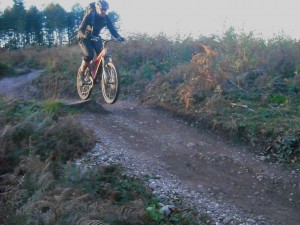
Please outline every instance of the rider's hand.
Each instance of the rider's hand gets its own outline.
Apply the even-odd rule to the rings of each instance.
[[[92,35],[90,40],[92,41],[96,41],[95,42],[100,40],[100,37],[99,37]]]
[[[123,37],[119,36],[117,39],[118,42],[125,42],[125,39]]]
[[[99,41],[100,39],[100,37],[92,35],[93,34],[88,34],[88,39],[90,39],[92,41]]]

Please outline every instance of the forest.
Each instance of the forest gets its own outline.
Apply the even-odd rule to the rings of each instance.
[[[13,6],[5,9],[4,12],[0,12],[0,47],[8,49],[17,49],[32,45],[52,47],[55,46],[59,46],[76,43],[77,34],[76,32],[84,14],[85,10],[81,5],[75,4],[72,8],[71,12],[67,12],[58,4],[51,3],[45,7],[42,11],[38,10],[36,6],[32,6],[27,10],[25,9],[23,0],[14,0]],[[108,15],[117,28],[118,27],[119,15],[115,12],[108,12]]]

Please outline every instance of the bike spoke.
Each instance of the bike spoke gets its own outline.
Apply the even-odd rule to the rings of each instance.
[[[85,100],[89,98],[92,90],[93,85],[93,81],[91,77],[90,78],[89,74],[87,75],[86,80],[87,81],[89,81],[88,84],[82,84],[81,76],[78,73],[77,75],[77,89],[79,96],[81,99]],[[89,71],[85,72],[88,73],[89,73]]]
[[[102,90],[103,96],[106,102],[110,104],[114,103],[117,100],[119,92],[119,85],[118,74],[117,70],[113,64],[111,63],[109,63],[106,67],[106,74],[108,75],[108,79],[107,82],[103,81],[102,84]]]

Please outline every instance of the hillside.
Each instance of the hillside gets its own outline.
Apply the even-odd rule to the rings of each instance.
[[[2,130],[2,144],[13,147],[26,145],[28,141],[22,127],[26,125],[31,130],[38,129],[43,135],[47,135],[61,145],[50,143],[39,145],[37,135],[30,143],[30,152],[39,152],[43,158],[42,148],[51,146],[58,151],[70,134],[80,141],[76,133],[78,125],[83,127],[93,134],[88,144],[77,142],[82,146],[94,146],[81,152],[77,147],[77,165],[84,169],[101,165],[119,164],[127,168],[126,174],[142,181],[159,202],[165,206],[170,205],[187,217],[194,218],[201,224],[296,224],[299,219],[300,200],[299,179],[299,155],[298,114],[297,75],[293,69],[297,66],[296,56],[290,46],[298,46],[298,42],[289,42],[281,48],[293,58],[285,58],[286,62],[272,60],[265,57],[266,50],[275,57],[278,51],[267,46],[258,48],[260,42],[250,37],[232,37],[229,32],[226,37],[234,38],[229,41],[224,38],[222,43],[207,39],[200,41],[187,40],[175,44],[163,37],[150,38],[138,37],[129,41],[123,46],[113,46],[115,58],[122,74],[122,94],[120,100],[114,105],[103,105],[99,91],[94,92],[91,100],[79,106],[65,107],[62,99],[78,100],[74,83],[74,75],[80,60],[78,49],[74,47],[36,51],[34,48],[17,56],[29,59],[38,68],[43,68],[43,74],[31,82],[7,91],[5,95],[12,95],[12,99],[28,97],[34,101],[43,102],[51,121],[60,131],[55,131],[47,126],[49,119],[42,120],[40,126],[34,118],[26,119],[22,125],[15,125],[7,119],[0,122],[5,126]],[[72,120],[80,120],[80,124],[69,123],[74,130],[69,130],[61,123],[65,120],[62,115],[76,112]],[[168,219],[157,217],[161,224],[185,224],[179,218],[177,222],[174,217]],[[115,193],[107,187],[100,185],[98,196],[106,193],[114,199]],[[29,113],[39,107],[23,102],[25,113]],[[16,143],[4,138],[13,133],[23,140]],[[150,211],[158,206],[149,200],[144,196],[144,202]],[[132,191],[130,203],[137,189],[136,185]],[[118,189],[116,197],[121,193],[123,202],[124,193]],[[72,153],[72,146],[69,146],[66,153]],[[17,86],[17,78],[12,77],[13,83]],[[112,224],[119,222],[105,218]],[[110,203],[106,202],[111,208],[118,212]],[[235,38],[240,45],[233,45]],[[61,157],[69,160],[67,154]],[[241,45],[242,40],[250,41]],[[238,54],[234,56],[235,50],[239,50]],[[52,137],[55,132],[60,136]],[[285,65],[279,68],[278,63]],[[41,54],[47,55],[47,60]]]

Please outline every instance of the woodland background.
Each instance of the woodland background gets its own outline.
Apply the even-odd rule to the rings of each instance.
[[[32,99],[15,100],[1,94],[0,103],[0,169],[1,212],[0,224],[82,224],[135,224],[130,218],[137,218],[147,224],[194,224],[192,213],[177,213],[166,219],[159,211],[158,202],[149,194],[140,181],[124,176],[120,167],[116,166],[92,169],[83,174],[70,162],[88,151],[95,145],[96,141],[91,131],[81,127],[76,121],[76,116],[80,113],[80,109],[68,108],[58,100],[63,97],[77,98],[76,87],[76,75],[81,59],[81,52],[76,39],[76,31],[85,10],[77,4],[68,14],[59,4],[50,4],[41,12],[35,6],[26,11],[22,0],[15,0],[12,8],[7,8],[0,15],[0,77],[17,76],[32,70],[43,69],[43,74],[32,82],[31,86],[25,89]],[[256,36],[252,33],[237,33],[232,26],[219,36],[177,37],[169,37],[163,33],[151,36],[147,34],[130,34],[123,45],[114,43],[108,46],[121,75],[121,99],[131,99],[160,107],[182,117],[193,126],[220,134],[234,144],[243,144],[267,161],[288,167],[299,168],[300,148],[300,96],[300,41],[282,34],[266,40]],[[109,15],[118,27],[119,16],[113,12]],[[91,98],[97,98],[100,94],[94,93]]]

